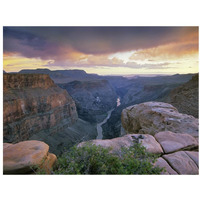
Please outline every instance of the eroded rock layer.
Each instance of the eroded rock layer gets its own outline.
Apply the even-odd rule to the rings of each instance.
[[[168,96],[164,99],[164,101],[171,104],[177,108],[179,112],[184,113],[189,115],[193,115],[194,117],[198,118],[199,112],[199,98],[198,100],[199,94],[199,74],[197,74],[193,76],[191,80],[184,84],[172,90]]]
[[[164,131],[171,131],[177,133],[186,133],[191,135],[195,137],[198,137],[198,132],[199,126],[198,119],[192,116],[180,113],[178,111],[176,108],[169,104],[160,102],[148,102],[144,103],[138,104],[125,108],[122,112],[121,118],[123,127],[126,131],[128,133],[132,133],[149,134],[154,135],[159,132]]]
[[[3,79],[4,89],[3,99],[4,107],[3,113],[4,135],[4,142],[17,142],[29,139],[33,135],[42,131],[46,130],[52,134],[56,134],[57,132],[62,130],[76,122],[78,118],[74,101],[72,99],[65,89],[64,90],[55,85],[48,75],[42,74],[4,74],[4,81]]]

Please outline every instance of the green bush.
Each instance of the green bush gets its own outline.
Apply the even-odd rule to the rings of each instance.
[[[134,144],[131,148],[122,148],[120,155],[115,155],[108,152],[112,149],[106,149],[100,146],[98,146],[87,143],[85,146],[81,147],[74,146],[60,157],[58,160],[56,170],[54,170],[54,174],[160,174],[163,169],[155,166],[152,164],[155,163],[156,159],[155,155],[147,152],[145,148],[138,143]]]

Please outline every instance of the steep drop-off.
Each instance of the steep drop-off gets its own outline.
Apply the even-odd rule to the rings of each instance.
[[[175,74],[177,75],[169,76],[146,77],[137,77],[133,78],[128,81],[123,85],[116,90],[121,94],[121,105],[112,112],[111,116],[108,120],[107,123],[103,124],[103,131],[104,139],[109,139],[113,138],[118,137],[121,135],[121,128],[122,130],[120,116],[121,118],[121,113],[123,109],[132,105],[149,101],[163,101],[164,98],[169,95],[170,91],[172,90],[181,84],[186,83],[195,74],[189,74],[183,75]],[[193,96],[195,95],[197,94],[193,94]],[[120,92],[123,91],[124,93]]]
[[[105,117],[107,112],[116,106],[117,95],[116,94],[114,90],[110,85],[107,80],[98,80],[94,81],[75,81],[65,84],[58,84],[61,88],[66,89],[75,101],[77,108],[78,114],[81,119],[94,123],[102,121]]]
[[[79,141],[81,141],[85,138],[95,138],[97,134],[95,129],[96,128],[87,123],[87,128],[79,128],[86,125],[83,121],[78,119],[75,103],[67,91],[62,89],[55,85],[48,75],[42,74],[4,74],[4,91],[3,100],[4,104],[3,119],[4,126],[3,131],[4,142],[10,142],[14,143],[25,140],[32,139],[40,140],[46,142],[50,147],[50,151],[58,154],[65,148]],[[82,131],[77,133],[76,132],[81,129]]]
[[[169,104],[161,102],[147,102],[124,108],[121,115],[122,121],[122,125],[125,131],[126,135],[116,138],[103,140],[99,139],[89,141],[94,145],[99,145],[105,148],[110,148],[110,152],[119,156],[122,156],[122,148],[128,148],[133,146],[138,143],[145,147],[148,152],[159,155],[159,157],[155,165],[167,169],[161,173],[164,174],[171,174],[175,175],[182,174],[191,174],[195,175],[199,173],[199,151],[198,153],[199,146],[198,142],[199,130],[199,126],[198,119],[192,116],[180,113],[176,108]],[[83,142],[78,145],[80,147],[85,145],[87,143]]]
[[[67,92],[61,89],[55,85],[48,75],[18,74],[4,74],[4,94],[3,98],[4,106],[3,116],[4,128],[4,142],[17,142],[29,139],[33,135],[43,130],[49,130],[54,135],[58,130],[52,128],[60,124],[63,126],[58,128],[61,129],[70,125],[74,123],[78,119],[75,104],[74,102]]]

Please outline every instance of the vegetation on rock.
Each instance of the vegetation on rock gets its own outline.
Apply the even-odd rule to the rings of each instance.
[[[132,146],[128,148],[122,148],[120,154],[116,155],[110,153],[111,148],[104,148],[100,146],[92,145],[91,143],[87,143],[85,146],[79,147],[75,146],[70,149],[63,154],[58,160],[57,165],[53,173],[56,174],[159,174],[165,169],[154,166],[156,160],[156,156],[146,151],[145,147],[138,143],[136,143]]]

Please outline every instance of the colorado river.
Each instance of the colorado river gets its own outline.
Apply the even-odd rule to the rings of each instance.
[[[107,116],[102,122],[97,124],[97,132],[98,134],[96,139],[102,139],[103,137],[102,131],[102,127],[101,126],[105,123],[106,123],[109,118],[110,118],[111,114],[114,109],[113,109],[109,111],[108,110]],[[120,104],[120,98],[117,98],[117,108]]]

